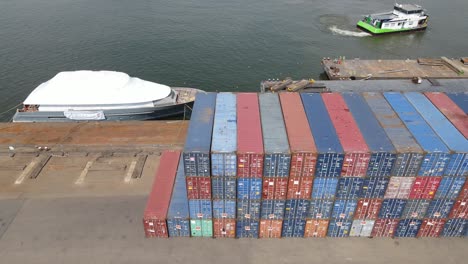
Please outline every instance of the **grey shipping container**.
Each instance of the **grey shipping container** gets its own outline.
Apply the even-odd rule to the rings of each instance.
[[[262,200],[261,205],[261,218],[264,219],[279,220],[283,219],[284,215],[285,205],[286,200]]]
[[[260,213],[261,201],[259,200],[242,199],[238,199],[237,202],[237,218],[242,220],[245,219],[259,219],[260,217]]]
[[[212,176],[222,176],[235,177],[237,174],[237,157],[236,153],[237,149],[237,118],[236,95],[232,93],[218,93],[216,101],[216,109],[214,117],[213,135],[212,139],[211,154],[211,168]]]
[[[375,220],[354,220],[352,224],[350,232],[350,236],[363,237],[371,237],[372,230],[375,223]]]
[[[264,93],[259,95],[259,100],[261,119],[264,148],[264,163],[263,176],[268,177],[288,177],[290,168],[291,157],[287,135],[280,103],[278,95],[271,93]]]
[[[318,177],[339,177],[341,173],[344,157],[344,151],[338,138],[337,134],[321,96],[317,93],[302,93],[301,96],[304,108],[317,148],[318,153],[316,167],[316,171],[315,175]]]
[[[237,184],[236,182],[236,178],[232,177],[213,177],[211,178],[212,184],[212,195],[213,199],[236,199],[236,188]]]
[[[361,95],[354,93],[343,93],[342,95],[356,122],[364,138],[371,153],[371,155],[367,171],[367,176],[374,177],[381,177],[390,176],[396,159],[396,151],[393,145],[366,102]]]
[[[310,202],[310,206],[309,211],[308,218],[315,219],[328,219],[331,217],[331,213],[333,209],[334,205],[334,200],[332,199],[312,199]]]
[[[395,112],[385,99],[381,93],[365,92],[363,96],[377,119],[391,141],[397,152],[396,159],[391,174],[393,176],[416,176],[422,163],[424,153],[422,149]]]
[[[173,189],[170,203],[167,216],[167,220],[169,236],[171,237],[190,236],[189,209],[186,188],[186,183],[184,173],[184,168],[182,158],[182,156],[179,162],[176,178]]]
[[[210,155],[212,132],[215,109],[216,101],[216,93],[208,93],[201,92],[197,93],[186,138],[183,154],[185,175],[188,176],[210,176]]]
[[[404,218],[423,219],[429,206],[431,200],[425,199],[409,199],[406,204],[402,214],[402,218]]]

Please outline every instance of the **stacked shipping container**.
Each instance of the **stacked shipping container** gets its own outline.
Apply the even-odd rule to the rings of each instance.
[[[172,154],[163,154],[158,175],[164,174],[166,181],[156,178],[144,217],[145,234],[149,237],[185,236],[273,238],[286,237],[340,237],[351,236],[414,237],[465,236],[468,228],[468,141],[463,134],[468,118],[459,105],[464,101],[454,102],[450,97],[440,93],[363,93],[300,94],[296,93],[264,94],[200,93],[197,98],[188,132],[188,136],[182,157],[166,158]],[[163,192],[160,188],[171,185]]]
[[[261,200],[262,188],[262,179],[264,154],[258,95],[253,93],[239,93],[237,96],[237,181],[237,215],[236,238],[258,238],[259,234],[259,224]]]
[[[194,106],[191,117],[191,121],[188,129],[186,142],[184,148],[183,154],[184,168],[187,185],[187,191],[189,202],[189,207],[191,231],[191,235],[195,237],[213,237],[213,207],[212,202],[210,154],[214,116],[216,104],[216,93],[198,93],[196,97],[196,103]]]
[[[213,133],[211,151],[211,164],[213,209],[214,237],[222,237],[235,238],[236,220],[236,196],[237,154],[237,129],[236,96],[232,93],[218,93],[216,100],[216,109],[214,119]]]

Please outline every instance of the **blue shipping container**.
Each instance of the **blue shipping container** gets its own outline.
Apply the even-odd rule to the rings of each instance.
[[[189,204],[190,218],[193,219],[209,219],[213,218],[212,215],[212,204],[211,200],[206,200],[202,199],[204,200],[189,200]]]
[[[307,218],[314,219],[330,219],[334,204],[334,200],[332,199],[312,199],[310,202],[309,214],[308,214]]]
[[[177,173],[173,189],[170,203],[167,216],[168,219],[189,219],[189,208],[186,187],[186,179],[184,175],[184,169],[182,156],[179,161]]]
[[[304,236],[306,221],[305,219],[288,219],[283,221],[282,232],[281,236],[285,238],[292,237],[304,237]]]
[[[309,200],[299,199],[287,199],[286,202],[285,208],[284,219],[306,219],[309,211],[310,204]]]
[[[262,179],[260,178],[238,178],[237,181],[237,199],[246,199],[259,200],[261,199],[262,185]]]
[[[236,200],[213,200],[213,217],[216,218],[227,218],[232,219],[236,218]]]
[[[349,235],[350,229],[352,225],[353,220],[333,219],[332,219],[329,224],[327,235],[329,237],[348,237]]]
[[[391,175],[394,176],[416,176],[420,168],[423,157],[423,151],[413,137],[385,99],[381,93],[371,93],[363,93],[363,96],[382,127],[391,141],[397,152],[396,158]]]
[[[247,219],[245,220],[237,220],[236,223],[236,237],[239,238],[258,238],[259,230],[259,224],[258,220]]]
[[[402,215],[407,201],[406,199],[384,199],[379,213],[379,218],[390,219],[401,218]]]
[[[336,198],[339,199],[356,199],[362,195],[362,188],[364,180],[365,179],[359,178],[340,178],[339,180],[337,189],[336,194]]]
[[[357,200],[348,200],[342,199],[340,200],[335,200],[331,218],[335,219],[346,220],[352,220],[357,206]]]
[[[448,218],[450,212],[455,202],[455,200],[449,199],[435,199],[431,201],[431,202],[426,213],[426,218]]]
[[[240,199],[238,200],[237,201],[237,218],[240,219],[259,219],[260,217],[260,210],[261,202],[262,201],[258,200]]]
[[[211,178],[212,190],[212,195],[213,199],[236,199],[236,178],[230,177],[213,177]]]
[[[189,127],[187,133],[183,154],[185,175],[188,176],[210,176],[210,155],[212,132],[215,109],[216,101],[216,93],[210,93],[200,92],[196,94],[196,98],[192,112]]]
[[[463,219],[457,218],[459,219],[448,219],[444,226],[441,236],[446,237],[459,237],[466,236],[466,232],[468,229],[468,221],[467,219]]]
[[[188,219],[174,218],[169,219],[168,217],[167,221],[167,225],[169,236],[170,237],[190,237],[190,223]]]
[[[406,218],[421,219],[425,217],[427,210],[430,204],[431,200],[427,199],[409,199],[406,204],[403,212],[401,218]]]
[[[447,94],[454,103],[458,106],[467,114],[468,114],[468,93],[447,93]]]
[[[364,180],[362,188],[361,198],[383,198],[385,194],[389,182],[389,178],[385,177],[375,177],[371,178],[364,178]]]
[[[465,182],[466,178],[464,177],[450,177],[444,176],[441,181],[436,193],[434,199],[456,199],[460,193],[461,189],[463,186]]]
[[[443,142],[426,122],[424,119],[401,93],[391,92],[387,92],[383,94],[387,100],[415,138],[427,154],[425,155],[418,174],[420,176],[443,176],[446,168],[450,160],[449,150]]]
[[[236,95],[232,93],[217,93],[216,108],[214,119],[213,133],[211,151],[211,168],[212,176],[222,176],[235,177],[237,174],[237,158],[236,154],[237,148],[237,118]]]
[[[301,93],[301,96],[304,108],[316,145],[318,153],[315,176],[320,177],[339,177],[341,173],[344,156],[344,152],[328,113],[320,94],[316,93]]]
[[[316,177],[313,182],[312,197],[314,199],[331,199],[335,198],[338,182],[338,178],[330,178]]]
[[[357,93],[341,93],[358,126],[366,142],[371,154],[367,172],[367,176],[374,177],[379,177],[390,176],[396,157],[396,151],[390,140],[362,96]]]
[[[261,93],[259,96],[259,101],[263,136],[264,150],[265,151],[264,162],[263,176],[268,177],[288,177],[290,168],[291,157],[287,135],[278,94],[274,93]]]
[[[468,176],[468,141],[450,121],[421,93],[409,92],[404,94],[407,98],[419,112],[425,120],[432,128],[449,149],[453,153],[443,175],[452,176]]]
[[[402,219],[401,221],[400,219],[395,235],[395,237],[416,237],[420,227],[421,227],[422,221],[421,219]]]
[[[283,219],[285,207],[285,200],[262,200],[261,205],[261,218],[264,219],[275,219],[275,220],[279,219]]]

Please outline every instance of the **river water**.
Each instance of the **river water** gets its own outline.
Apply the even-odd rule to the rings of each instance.
[[[186,0],[182,1],[166,0],[0,0],[0,121],[9,121],[14,111],[4,112],[22,102],[37,85],[51,78],[60,71],[85,69],[122,71],[140,78],[173,86],[189,86],[211,91],[258,91],[260,80],[272,78],[319,78],[322,72],[320,58],[341,56],[373,59],[381,58],[454,57],[467,56],[468,46],[468,0],[415,0],[426,8],[430,14],[429,28],[424,32],[371,37],[356,30],[355,24],[365,14],[391,10],[395,1],[387,0],[235,0]]]

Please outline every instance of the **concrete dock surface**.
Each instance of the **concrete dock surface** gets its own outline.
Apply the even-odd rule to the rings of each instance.
[[[168,239],[145,239],[142,225],[142,216],[146,201],[163,149],[182,149],[188,122],[177,121],[171,122],[120,123],[32,124],[0,124],[0,231],[0,263],[204,263],[410,263],[464,263],[468,257],[468,238],[411,239],[368,238],[280,239],[275,240],[190,238]],[[50,150],[39,150],[37,146],[48,146]],[[8,149],[9,145],[15,146],[13,152]]]

